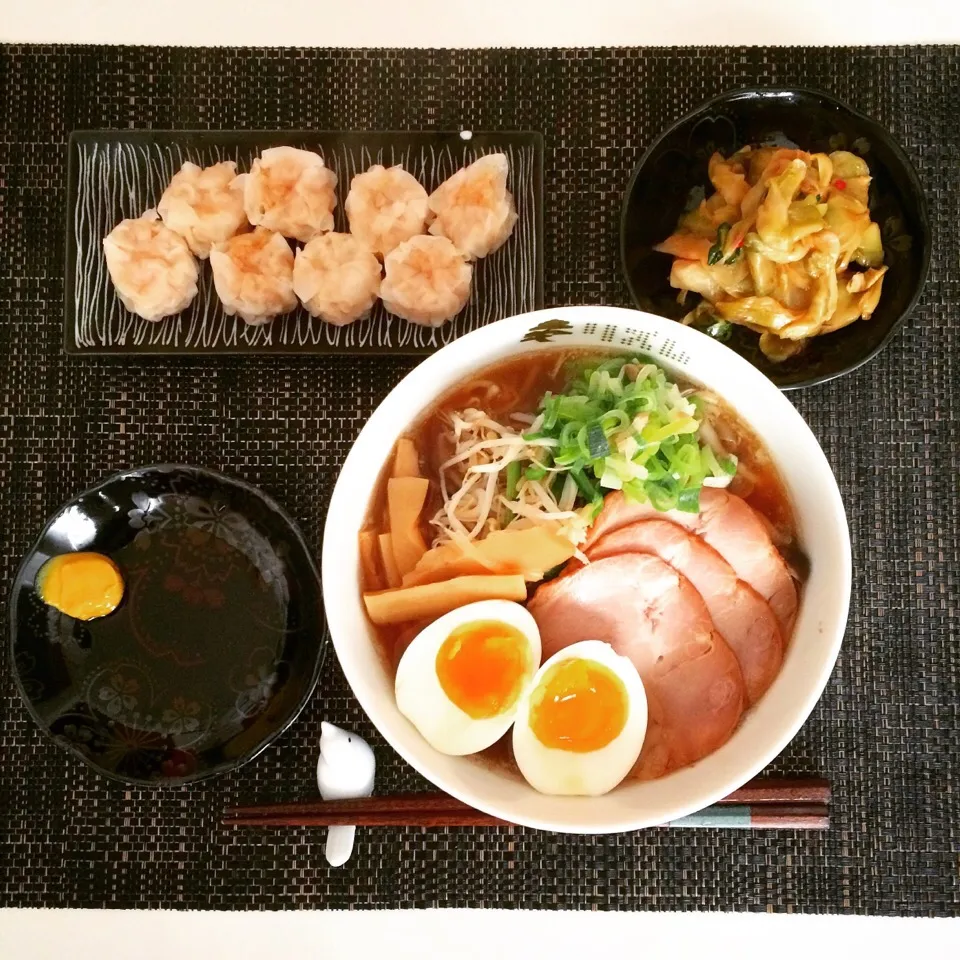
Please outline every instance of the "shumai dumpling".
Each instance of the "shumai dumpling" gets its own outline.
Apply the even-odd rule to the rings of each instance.
[[[429,206],[434,218],[429,228],[431,234],[447,238],[470,260],[484,257],[496,250],[508,239],[517,220],[517,215],[513,198],[506,185],[510,165],[505,155],[497,153],[487,155],[455,173],[430,195]]]
[[[149,210],[139,218],[124,219],[102,240],[108,270],[121,302],[132,312],[151,322],[180,312],[192,302],[198,291],[199,266],[186,242],[181,236],[163,224],[155,210]]]
[[[353,178],[344,206],[351,232],[377,255],[384,256],[402,242],[425,232],[428,213],[428,194],[418,180],[399,165],[386,168],[378,164]]]
[[[254,162],[244,181],[244,203],[247,217],[251,224],[262,226],[290,238],[305,242],[333,229],[337,179],[336,174],[325,166],[323,159],[315,152],[283,146],[265,150]]]
[[[258,226],[252,233],[240,234],[211,248],[210,261],[216,290],[227,315],[237,315],[250,324],[267,323],[276,316],[293,310],[298,303],[293,288],[294,255],[288,243],[280,233]]]
[[[211,245],[226,241],[247,225],[247,219],[244,208],[243,179],[236,174],[236,162],[224,161],[205,168],[186,161],[169,183],[161,198],[157,209],[165,224],[185,239],[192,252],[201,259],[208,259]]]
[[[393,314],[414,323],[434,327],[440,326],[452,318],[464,308],[470,296],[473,269],[462,254],[447,238],[423,235],[414,237],[395,248],[385,259],[385,277],[381,285],[380,294],[386,309]]]
[[[378,297],[381,283],[381,265],[376,256],[357,238],[351,234],[329,233],[312,240],[296,254],[293,276],[294,291],[310,314],[334,325],[348,324],[368,314]]]

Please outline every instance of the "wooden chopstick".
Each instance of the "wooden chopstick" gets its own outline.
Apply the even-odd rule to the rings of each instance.
[[[224,811],[223,824],[233,826],[325,826],[346,825],[369,826],[499,826],[508,822],[483,813],[444,793],[419,793],[415,794],[376,796],[351,800],[329,801],[320,800],[235,807]],[[759,778],[745,785],[707,810],[674,823],[678,826],[718,826],[808,828],[826,828],[828,820],[828,808],[831,792],[829,782],[821,779],[773,779]]]
[[[289,814],[285,815],[223,817],[223,824],[230,826],[335,826],[345,825],[368,826],[425,826],[430,827],[487,826],[509,825],[508,821],[500,820],[467,805],[458,810],[409,810],[387,811],[381,809],[362,811]]]
[[[484,827],[512,825],[468,806],[458,811],[385,811],[347,812],[224,818],[224,824],[230,826],[285,827],[324,827],[345,825],[389,827]],[[667,827],[719,827],[749,829],[826,829],[829,825],[829,810],[826,804],[767,804],[715,806],[660,826]]]

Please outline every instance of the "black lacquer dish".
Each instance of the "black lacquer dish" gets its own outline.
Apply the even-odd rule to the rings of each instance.
[[[674,231],[678,219],[698,190],[709,186],[707,164],[715,150],[726,156],[749,144],[793,145],[812,152],[851,151],[867,160],[873,180],[870,187],[870,218],[880,225],[888,273],[878,308],[869,320],[860,320],[834,333],[812,338],[798,356],[776,364],[759,351],[757,334],[737,326],[727,344],[749,360],[783,389],[811,386],[853,371],[874,356],[892,339],[919,300],[931,257],[931,237],[924,194],[915,170],[905,153],[882,125],[823,93],[802,89],[755,88],[729,92],[711,100],[667,129],[648,149],[629,180],[621,216],[621,261],[630,296],[641,309],[678,320],[688,312],[692,303],[681,306],[669,281],[672,257],[652,249]]]
[[[292,723],[314,690],[322,662],[324,629],[319,578],[313,557],[294,522],[278,505],[253,486],[206,469],[182,466],[153,466],[119,473],[66,504],[55,514],[21,564],[10,597],[11,660],[18,687],[33,717],[56,741],[108,776],[131,783],[182,783],[225,772],[253,758]],[[96,620],[78,621],[43,603],[36,590],[37,572],[51,556],[80,550],[106,554],[118,565],[126,585],[122,604],[111,614]]]

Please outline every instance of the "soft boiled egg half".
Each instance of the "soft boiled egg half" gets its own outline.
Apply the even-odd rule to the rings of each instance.
[[[438,752],[458,756],[479,752],[495,743],[507,732],[540,664],[541,642],[536,622],[523,606],[510,601],[494,600],[468,604],[441,617],[418,634],[403,654],[396,673],[395,690],[397,707]]]
[[[521,773],[535,789],[545,794],[598,796],[608,792],[623,780],[639,757],[647,728],[647,702],[643,684],[632,661],[617,654],[608,643],[592,640],[573,643],[547,660],[537,672],[530,689],[517,711],[513,731],[513,752]]]

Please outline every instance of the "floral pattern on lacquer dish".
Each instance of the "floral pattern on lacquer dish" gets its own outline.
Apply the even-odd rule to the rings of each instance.
[[[251,652],[245,664],[236,670],[231,680],[234,688],[237,692],[236,707],[237,714],[242,718],[249,718],[257,715],[267,706],[281,682],[286,676],[287,666],[285,662],[277,659],[277,650],[266,647],[259,647]]]
[[[178,696],[174,698],[170,706],[162,712],[161,719],[165,729],[171,734],[196,733],[200,727],[201,703]]]
[[[139,682],[136,678],[125,676],[118,671],[105,678],[105,682],[97,688],[95,704],[110,717],[115,718],[132,714],[137,709],[140,686]]]
[[[224,544],[239,551],[254,565],[260,574],[264,587],[273,589],[281,602],[287,602],[289,596],[283,552],[252,526],[247,519],[222,500],[177,493],[159,497],[152,497],[137,491],[131,497],[136,506],[128,512],[130,527],[138,531],[133,541],[139,549],[145,551],[149,549],[156,534],[172,528],[184,528],[194,532],[199,544],[208,543],[216,550],[216,544]],[[195,595],[192,602],[201,603],[203,598]]]

